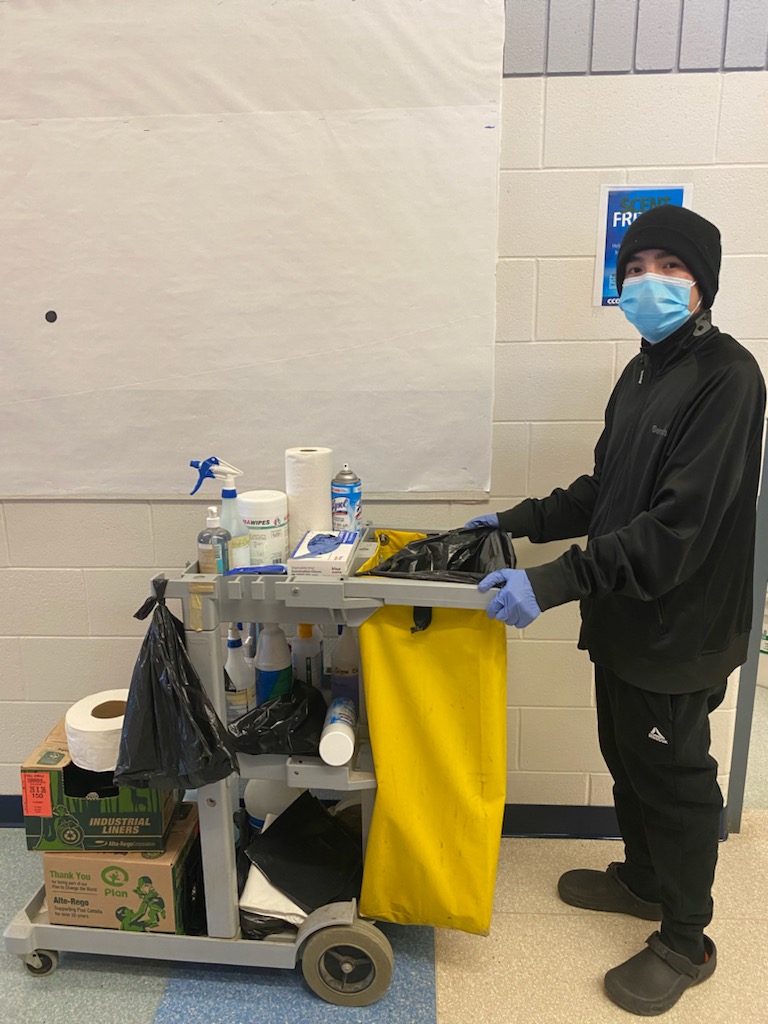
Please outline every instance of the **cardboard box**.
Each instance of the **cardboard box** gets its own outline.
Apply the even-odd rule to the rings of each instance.
[[[308,531],[287,561],[288,574],[307,577],[336,577],[348,574],[361,536],[358,531]],[[333,549],[324,553],[314,553],[312,547],[319,539],[329,538],[338,542]]]
[[[145,932],[146,931],[184,933],[185,870],[199,835],[198,809],[195,803],[183,803],[169,833],[165,852],[95,853],[47,853],[42,857],[48,914],[51,923]]]
[[[22,798],[28,850],[163,850],[166,838],[182,795],[179,791],[113,786],[111,772],[99,773],[85,771],[73,763],[68,750],[64,719],[52,731],[44,742],[21,767]]]

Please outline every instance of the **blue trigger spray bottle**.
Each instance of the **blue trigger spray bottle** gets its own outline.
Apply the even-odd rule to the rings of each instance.
[[[238,511],[236,499],[235,477],[244,475],[242,471],[212,455],[206,460],[192,460],[189,465],[198,471],[199,477],[194,489],[190,492],[193,496],[207,478],[223,481],[221,495],[220,522],[221,527],[229,532],[231,539],[229,545],[229,568],[238,568],[250,565],[249,532]]]

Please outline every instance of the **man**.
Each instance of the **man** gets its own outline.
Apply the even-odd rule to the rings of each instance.
[[[596,447],[594,472],[543,499],[528,499],[509,510],[479,519],[537,543],[587,535],[586,549],[574,545],[557,560],[532,568],[491,573],[478,585],[481,590],[502,586],[488,605],[488,614],[522,629],[544,610],[579,598],[583,617],[579,643],[594,663],[600,748],[613,778],[616,812],[625,846],[625,861],[604,871],[570,870],[559,879],[559,898],[574,906],[662,921],[641,952],[605,975],[606,992],[621,1007],[640,1015],[657,1015],[670,1008],[688,987],[708,979],[716,967],[716,948],[704,931],[712,916],[711,890],[716,862],[722,799],[717,782],[717,764],[709,752],[709,713],[723,701],[728,675],[746,659],[751,620],[755,513],[766,389],[754,357],[711,323],[710,308],[717,292],[721,254],[719,230],[701,216],[676,206],[662,206],[640,215],[626,233],[616,262],[620,309],[643,336],[640,351],[623,372],[607,405],[604,429]]]

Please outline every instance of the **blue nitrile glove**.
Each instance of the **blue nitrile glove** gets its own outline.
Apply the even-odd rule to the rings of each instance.
[[[484,526],[497,528],[499,524],[498,514],[494,513],[489,513],[472,519],[464,524],[464,528],[475,528]]]
[[[486,610],[489,618],[495,618],[509,625],[522,629],[530,624],[542,613],[527,574],[524,570],[505,569],[492,572],[479,582],[478,589],[483,593],[496,586],[501,586],[500,591],[490,601]]]

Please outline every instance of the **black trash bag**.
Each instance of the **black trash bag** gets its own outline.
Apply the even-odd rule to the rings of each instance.
[[[291,692],[271,699],[232,722],[228,727],[234,747],[238,752],[250,754],[288,754],[317,756],[319,752],[319,743],[327,710],[326,702],[320,690],[315,687],[299,681],[294,681]]]
[[[247,810],[242,806],[233,815],[233,820],[238,836],[235,849],[237,888],[238,898],[242,896],[251,866],[251,862],[248,858],[246,851],[256,833],[250,822]]]
[[[207,935],[207,919],[205,901],[205,889],[200,838],[198,834],[185,862],[179,889],[178,903],[183,931],[187,935]]]
[[[267,830],[255,836],[247,851],[249,859],[260,868],[270,883],[308,913],[328,903],[359,898],[362,879],[363,860],[360,839],[352,835],[340,821],[332,816],[315,796],[306,790],[274,820]]]
[[[135,665],[130,685],[114,779],[116,785],[165,789],[195,789],[220,780],[239,770],[237,756],[228,732],[218,717],[186,652],[183,625],[166,607],[164,596],[167,580],[159,578],[153,581],[156,596],[149,599],[134,616],[143,620],[154,607],[154,614]]]
[[[509,535],[499,528],[485,527],[461,528],[412,541],[380,564],[357,575],[379,575],[397,578],[476,584],[486,575],[496,570],[516,567],[516,558]]]
[[[296,926],[279,918],[271,917],[240,909],[239,914],[242,939],[253,940],[261,940],[277,934],[295,934],[299,931]]]

